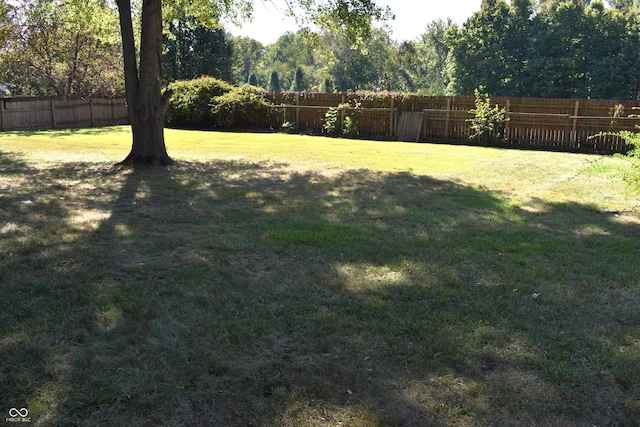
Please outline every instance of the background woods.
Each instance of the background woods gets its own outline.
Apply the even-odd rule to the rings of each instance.
[[[236,84],[250,83],[272,91],[285,90],[325,92],[343,92],[347,90],[384,90],[430,95],[470,95],[479,87],[492,96],[572,98],[637,99],[640,92],[640,17],[638,1],[604,3],[552,0],[537,1],[525,0],[484,0],[480,9],[460,26],[447,19],[424,23],[424,31],[416,40],[398,40],[382,25],[374,26],[369,36],[352,43],[345,32],[334,26],[324,26],[315,34],[304,28],[295,33],[285,33],[274,43],[267,45],[246,37],[233,37],[219,25],[212,27],[200,17],[186,15],[165,25],[163,49],[163,76],[165,83],[208,75]],[[0,88],[12,96],[29,95],[67,96],[99,92],[115,93],[124,91],[117,14],[105,0],[73,1],[68,2],[25,0],[8,4],[3,0],[0,4],[2,27],[0,34]]]

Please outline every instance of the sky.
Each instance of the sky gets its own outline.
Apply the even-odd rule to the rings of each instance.
[[[434,20],[451,18],[454,23],[462,24],[467,18],[480,9],[481,0],[376,0],[377,5],[390,6],[397,19],[389,22],[392,32],[392,38],[398,41],[415,40],[424,32],[428,23]],[[293,18],[284,17],[284,0],[274,0],[270,2],[262,0],[255,0],[254,5],[253,21],[244,23],[241,29],[231,24],[226,24],[225,28],[233,35],[250,37],[266,45],[274,42],[283,34],[288,31],[296,32],[298,27]]]

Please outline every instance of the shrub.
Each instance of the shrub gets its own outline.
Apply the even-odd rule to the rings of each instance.
[[[612,135],[617,136],[625,140],[632,148],[624,155],[630,162],[630,166],[629,170],[623,172],[623,179],[628,184],[629,188],[633,192],[640,192],[640,125],[636,125],[637,131],[602,132],[592,136],[589,138],[594,138],[605,135]],[[624,108],[621,104],[614,107],[612,116],[614,119],[620,117]],[[630,114],[629,117],[640,117],[638,114]],[[637,110],[640,108],[635,107],[632,109]],[[612,126],[614,123],[612,120]]]
[[[489,142],[495,142],[504,140],[506,124],[507,120],[505,108],[499,108],[498,104],[492,107],[490,99],[487,94],[481,95],[479,89],[474,90],[475,100],[475,108],[469,111],[475,116],[471,119],[466,120],[470,122],[473,133],[469,139],[474,139],[484,143]]]
[[[352,117],[347,115],[344,119],[343,133],[345,136],[352,137],[356,137],[358,134],[358,128],[356,120]]]
[[[272,111],[273,104],[266,98],[264,89],[249,85],[243,85],[232,90],[214,99],[211,105],[210,110],[213,116],[216,127],[227,129],[240,128],[264,128],[269,129],[274,127],[274,115]]]
[[[166,124],[173,127],[202,128],[206,129],[215,127],[211,110],[211,105],[214,99],[233,90],[234,86],[229,83],[223,81],[212,77],[202,77],[197,79],[185,81],[177,81],[170,84],[169,89],[172,93],[169,103],[166,118]]]
[[[281,130],[288,133],[293,133],[296,131],[297,127],[296,122],[291,122],[287,121],[281,125]]]
[[[631,191],[636,192],[640,191],[640,132],[623,131],[615,133],[615,134],[623,138],[626,142],[632,146],[631,150],[625,155],[630,161],[630,169],[623,173],[623,177],[626,183],[628,184]]]
[[[355,116],[358,110],[361,106],[360,102],[356,101],[352,101],[352,103],[346,103],[340,104],[336,107],[330,107],[326,113],[323,126],[323,129],[326,134],[333,135],[338,134],[339,130],[338,124],[340,115],[343,112],[351,110],[351,115],[344,117],[342,125],[342,134],[346,136],[353,137],[358,136],[358,130],[357,121],[355,120]]]
[[[335,135],[337,132],[337,125],[339,116],[339,112],[337,108],[331,107],[327,111],[325,115],[323,127],[324,132],[329,135]]]

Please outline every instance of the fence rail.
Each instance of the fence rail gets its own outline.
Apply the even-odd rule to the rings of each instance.
[[[125,98],[120,97],[114,98],[96,97],[72,99],[60,99],[52,97],[39,97],[35,98],[0,98],[0,130],[6,131],[11,130],[25,130],[69,128],[92,127],[125,124],[129,123],[128,113]]]

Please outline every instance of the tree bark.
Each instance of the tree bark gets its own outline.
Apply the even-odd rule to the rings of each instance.
[[[142,24],[139,69],[136,55],[135,42],[132,21],[130,0],[117,0],[122,36],[127,101],[133,137],[131,152],[120,164],[129,165],[145,164],[154,165],[168,165],[174,163],[167,153],[164,138],[164,119],[168,97],[163,97],[161,85],[162,55],[162,0],[144,0],[142,4]]]

